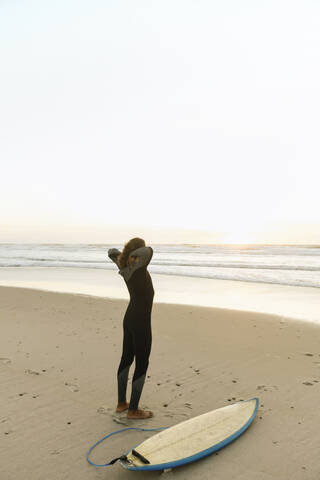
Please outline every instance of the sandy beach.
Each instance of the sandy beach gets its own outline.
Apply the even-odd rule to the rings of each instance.
[[[219,308],[155,303],[153,307],[153,342],[148,375],[140,405],[154,410],[154,418],[143,422],[120,420],[129,425],[153,428],[173,425],[184,420],[242,399],[259,396],[260,407],[254,423],[238,440],[219,452],[193,464],[163,474],[158,472],[142,473],[125,471],[119,464],[101,469],[90,466],[86,460],[86,453],[90,446],[105,435],[122,427],[113,419],[116,400],[116,370],[119,362],[122,333],[122,319],[128,300],[102,298],[81,294],[51,292],[32,289],[1,286],[0,290],[2,335],[0,340],[1,404],[0,425],[1,429],[0,480],[48,480],[113,478],[155,478],[162,474],[165,478],[188,479],[194,478],[228,480],[300,479],[317,480],[320,475],[320,440],[318,402],[320,390],[320,329],[318,325],[275,315]],[[133,431],[109,439],[97,448],[91,458],[98,463],[104,463],[122,454],[152,434]]]

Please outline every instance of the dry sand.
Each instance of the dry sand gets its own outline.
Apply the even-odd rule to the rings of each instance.
[[[221,451],[195,463],[169,472],[128,472],[118,464],[111,467],[95,468],[86,463],[86,452],[93,443],[105,435],[122,427],[113,420],[113,412],[116,405],[116,372],[121,352],[122,320],[128,301],[10,287],[0,287],[0,317],[1,322],[0,359],[0,476],[1,480],[130,479],[173,478],[177,479],[262,480],[272,479],[293,480],[320,478],[320,421],[319,408],[320,384],[320,326],[267,314],[201,307],[155,303],[153,309],[153,343],[148,374],[140,405],[154,410],[154,418],[144,422],[130,421],[129,425],[151,428],[168,426],[238,400],[259,396],[260,407],[254,423],[239,439]],[[145,432],[129,431],[107,440],[93,452],[92,460],[103,464],[131,448],[152,434]]]

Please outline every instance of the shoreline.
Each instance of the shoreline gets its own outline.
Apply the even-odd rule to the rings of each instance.
[[[307,320],[303,318],[297,318],[289,316],[285,316],[278,313],[273,313],[253,310],[249,310],[233,308],[229,308],[220,306],[202,305],[190,303],[157,302],[155,302],[154,300],[153,305],[153,310],[156,304],[157,305],[165,307],[169,307],[178,308],[182,307],[198,309],[202,309],[208,312],[224,312],[236,315],[236,314],[243,315],[247,314],[249,315],[256,314],[260,317],[269,319],[272,321],[278,321],[281,323],[290,322],[299,325],[312,325],[320,329],[320,323]],[[129,302],[129,298],[118,297],[108,297],[100,295],[94,295],[90,293],[73,292],[62,290],[54,290],[41,288],[10,285],[4,285],[0,284],[0,291],[4,288],[9,288],[13,290],[29,291],[38,294],[54,294],[69,295],[76,298],[81,298],[91,300],[98,300],[102,299],[108,301],[117,303],[125,310]]]
[[[320,324],[319,301],[319,293],[316,288],[291,286],[273,284],[199,278],[157,274],[152,273],[152,278],[155,290],[154,303],[163,303],[213,307],[261,313],[267,313]],[[0,271],[0,286],[11,286],[40,289],[46,291],[86,294],[104,298],[129,299],[127,289],[121,276],[114,270],[104,270],[80,268],[45,267],[2,267]]]
[[[237,311],[201,306],[154,303],[152,315],[153,342],[146,382],[139,406],[154,410],[155,416],[147,421],[139,423],[121,418],[129,426],[142,426],[149,428],[172,425],[205,412],[245,399],[256,397],[260,399],[259,411],[252,425],[238,440],[219,452],[195,463],[174,470],[172,474],[179,480],[194,478],[229,480],[265,480],[273,478],[288,480],[316,480],[320,467],[317,453],[320,447],[317,404],[320,388],[320,331],[318,325],[263,313]],[[74,294],[16,287],[0,287],[1,321],[5,334],[0,337],[0,389],[4,392],[0,399],[0,433],[4,447],[0,452],[0,472],[6,480],[74,478],[88,480],[111,474],[113,479],[125,480],[129,474],[116,463],[109,472],[89,466],[84,458],[90,446],[108,433],[125,427],[112,420],[116,401],[116,372],[121,355],[122,321],[127,304],[126,299],[111,299],[82,294]],[[105,463],[151,435],[147,432],[127,432],[98,447],[91,458],[98,463]],[[137,479],[153,479],[153,472],[134,472]],[[132,369],[130,370],[128,394],[131,390]]]

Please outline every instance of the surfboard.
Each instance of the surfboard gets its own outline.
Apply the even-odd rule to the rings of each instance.
[[[208,412],[175,425],[149,438],[128,452],[125,457],[120,460],[121,465],[127,470],[163,470],[178,467],[200,459],[228,445],[242,434],[252,423],[256,415],[259,405],[259,398],[253,398],[248,400],[242,401]]]

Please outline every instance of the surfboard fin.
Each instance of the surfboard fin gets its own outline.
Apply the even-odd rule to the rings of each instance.
[[[137,451],[133,449],[131,453],[145,464],[150,464],[150,462],[143,456],[138,452]]]

